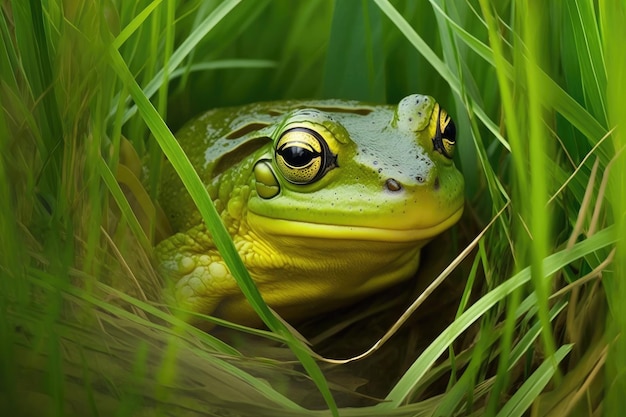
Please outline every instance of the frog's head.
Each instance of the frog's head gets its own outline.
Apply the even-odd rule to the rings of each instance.
[[[432,97],[420,95],[412,95],[403,99],[396,108],[390,106],[352,107],[339,108],[335,106],[300,109],[287,114],[277,125],[270,128],[273,147],[259,158],[255,165],[253,178],[256,191],[252,193],[249,203],[248,221],[251,227],[263,232],[278,235],[316,238],[398,242],[426,241],[453,225],[460,218],[463,208],[463,178],[451,159],[455,148],[456,133],[453,121]]]

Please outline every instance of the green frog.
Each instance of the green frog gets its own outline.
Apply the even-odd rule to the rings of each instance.
[[[352,302],[414,275],[420,262],[420,249],[430,240],[457,222],[463,211],[464,179],[452,161],[456,140],[456,127],[447,112],[430,96],[414,94],[402,99],[397,106],[377,105],[342,100],[272,102],[212,110],[187,124],[176,136],[203,181],[243,261],[267,303],[283,317],[294,322]],[[244,324],[259,325],[258,319],[238,287],[184,186],[173,168],[167,162],[164,168],[160,202],[175,233],[157,245],[156,255],[161,273],[170,282],[169,291],[178,306]]]

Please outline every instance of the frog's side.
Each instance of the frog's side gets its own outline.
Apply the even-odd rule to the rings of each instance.
[[[459,220],[463,207],[463,178],[451,160],[456,134],[453,122],[430,96],[412,95],[403,99],[397,107],[338,101],[262,103],[210,111],[189,124],[179,132],[178,139],[205,184],[243,260],[268,304],[289,320],[311,316],[362,297],[414,275],[418,265],[421,246]],[[258,320],[228,270],[194,205],[170,164],[165,167],[160,201],[176,233],[159,244],[156,249],[160,270],[172,282],[171,291],[178,303],[195,311],[216,315],[241,323],[258,324]]]

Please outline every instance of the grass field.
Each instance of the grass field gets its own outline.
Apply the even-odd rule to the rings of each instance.
[[[626,162],[624,158],[626,111],[626,3],[612,0],[527,1],[455,0],[214,0],[1,0],[0,27],[0,409],[11,415],[54,416],[493,416],[611,416],[626,408],[626,246]],[[449,251],[427,248],[423,275],[442,284],[421,304],[425,283],[409,283],[360,304],[298,327],[310,344],[276,318],[264,304],[227,238],[220,245],[242,289],[270,330],[247,329],[227,324],[216,334],[203,333],[175,317],[160,299],[162,284],[153,268],[151,251],[156,232],[154,208],[164,154],[173,162],[216,237],[226,235],[206,192],[172,135],[184,122],[210,108],[276,99],[339,98],[391,104],[414,92],[435,96],[455,119],[459,138],[455,161],[466,181],[466,212],[460,224],[440,239]],[[132,170],[131,143],[143,165]],[[139,191],[134,173],[145,176]],[[374,346],[363,359],[354,358]]]

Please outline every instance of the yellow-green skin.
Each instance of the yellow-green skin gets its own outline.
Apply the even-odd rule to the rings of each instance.
[[[415,274],[419,263],[420,249],[432,238],[457,222],[463,211],[463,178],[450,159],[454,146],[454,125],[432,97],[411,94],[396,106],[374,106],[358,102],[336,101],[301,102],[297,101],[264,103],[213,110],[192,121],[178,133],[178,140],[203,180],[245,264],[267,303],[287,319],[296,320],[315,315],[370,294]],[[227,268],[192,201],[172,167],[165,164],[160,202],[176,233],[159,244],[156,249],[160,271],[172,284],[169,290],[176,302],[186,308],[253,326],[260,323]],[[313,156],[311,163],[304,167],[275,148],[285,145],[299,155]],[[314,149],[320,141],[326,143],[322,156]],[[302,154],[302,146],[311,152]]]

